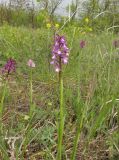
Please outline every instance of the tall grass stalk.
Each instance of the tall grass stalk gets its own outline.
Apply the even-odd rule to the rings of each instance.
[[[58,147],[57,160],[61,160],[62,158],[62,143],[63,137],[64,123],[64,107],[63,92],[63,78],[62,71],[59,72],[59,76],[60,90],[60,120],[58,128]]]
[[[78,67],[77,76],[78,81],[77,96],[77,106],[75,107],[78,107],[78,112],[80,112],[77,118],[77,123],[76,127],[77,125],[76,135],[75,136],[73,148],[71,156],[71,160],[75,160],[76,156],[76,153],[79,140],[81,134],[81,130],[83,125],[84,115],[84,107],[83,109],[83,113],[81,114],[82,109],[80,103],[81,99],[80,86],[80,67],[79,56],[77,57],[78,61],[78,65],[77,63]]]
[[[83,113],[80,123],[78,120],[77,125],[77,130],[74,142],[73,151],[72,150],[71,160],[75,160],[76,156],[76,153],[79,140],[81,134],[81,130],[83,125],[84,114]]]

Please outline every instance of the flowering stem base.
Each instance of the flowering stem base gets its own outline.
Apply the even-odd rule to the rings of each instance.
[[[32,117],[33,109],[33,90],[32,77],[32,69],[31,67],[30,76],[30,111],[29,116]]]
[[[2,118],[3,110],[3,106],[5,97],[6,91],[7,82],[5,81],[3,92],[2,99],[1,97],[0,110],[0,130],[2,133],[2,126],[3,128],[2,122]]]
[[[64,106],[63,101],[63,81],[62,74],[61,70],[59,74],[60,88],[60,120],[58,130],[58,147],[57,160],[61,160],[62,158],[62,143],[63,137],[64,123],[64,108],[63,104]]]

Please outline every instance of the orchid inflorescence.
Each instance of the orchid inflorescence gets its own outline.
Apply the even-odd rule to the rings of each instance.
[[[67,64],[68,62],[69,52],[69,48],[67,47],[67,43],[65,37],[63,36],[56,35],[55,38],[55,40],[52,51],[52,59],[51,64],[53,64],[55,68],[56,73],[57,72],[60,72],[62,67],[62,64]]]
[[[10,60],[9,58],[7,62],[2,69],[2,73],[7,75],[7,76],[13,72],[15,72],[16,68],[16,61],[14,59],[10,58]]]

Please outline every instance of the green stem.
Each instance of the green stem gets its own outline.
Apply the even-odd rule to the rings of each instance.
[[[32,104],[33,106],[33,91],[32,78],[32,69],[31,67],[30,78],[30,118],[32,115],[33,109]]]
[[[60,88],[60,120],[58,130],[58,149],[57,160],[61,160],[62,158],[62,143],[63,137],[64,123],[64,114],[63,99],[63,79],[61,70],[59,74]]]
[[[5,106],[3,106],[6,92],[7,81],[5,81],[3,92],[2,99],[1,97],[0,110],[0,120],[1,132],[2,130],[2,122],[3,108]]]

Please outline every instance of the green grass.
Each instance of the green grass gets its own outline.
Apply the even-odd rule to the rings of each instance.
[[[21,160],[25,158],[30,160],[34,159],[53,160],[56,158],[57,146],[57,125],[59,110],[59,91],[58,76],[50,64],[51,52],[53,41],[53,32],[43,28],[35,30],[28,28],[21,27],[17,28],[8,26],[0,27],[0,66],[1,68],[9,57],[15,58],[17,62],[17,70],[15,75],[11,76],[9,82],[5,99],[3,121],[4,127],[4,133],[0,138],[1,143],[0,148],[0,159],[7,160],[12,153],[16,158]],[[76,160],[80,159],[80,157],[85,160],[90,159],[88,158],[99,160],[103,159],[115,160],[119,159],[119,136],[118,132],[119,122],[119,49],[115,49],[112,44],[114,40],[119,38],[112,33],[108,33],[104,32],[100,34],[96,35],[92,33],[83,35],[76,28],[70,27],[66,27],[59,33],[65,35],[68,41],[68,45],[71,49],[69,61],[68,65],[64,69],[64,86],[65,116],[66,116],[63,141],[64,148],[63,149],[63,160],[70,158],[71,156],[74,140],[76,133],[77,124],[80,124],[83,110],[85,112],[83,122],[80,132],[81,133],[77,150],[77,156]],[[33,103],[35,103],[35,108],[34,117],[30,120],[25,120],[25,116],[28,115],[30,106],[29,81],[30,70],[26,64],[29,58],[33,59],[36,64],[36,67],[33,71]],[[81,39],[86,40],[86,47],[82,49],[78,46]],[[0,99],[2,96],[2,79],[0,82]]]

